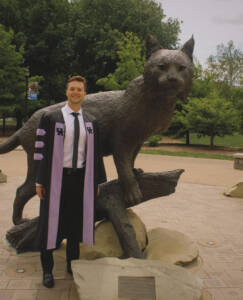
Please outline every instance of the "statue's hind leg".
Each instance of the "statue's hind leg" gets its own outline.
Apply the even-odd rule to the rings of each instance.
[[[21,223],[25,221],[22,218],[23,210],[26,203],[36,194],[35,187],[35,170],[33,160],[33,156],[32,154],[27,156],[28,165],[28,169],[27,176],[25,181],[21,186],[17,188],[16,195],[13,206],[13,214],[12,219],[14,224],[16,225]]]

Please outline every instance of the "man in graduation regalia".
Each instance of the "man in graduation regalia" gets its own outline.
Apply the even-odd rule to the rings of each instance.
[[[42,118],[37,133],[34,158],[37,164],[36,191],[41,200],[40,209],[39,235],[40,241],[41,263],[43,271],[43,285],[49,288],[54,286],[54,281],[52,271],[54,264],[52,251],[58,247],[63,239],[67,237],[66,251],[67,271],[72,275],[71,264],[71,260],[79,258],[79,243],[94,244],[94,209],[95,201],[98,191],[98,184],[106,181],[106,175],[99,145],[99,140],[98,125],[93,116],[86,113],[82,108],[82,101],[86,94],[86,83],[84,78],[80,76],[74,76],[68,80],[66,90],[67,102],[65,106],[55,111],[45,113]]]

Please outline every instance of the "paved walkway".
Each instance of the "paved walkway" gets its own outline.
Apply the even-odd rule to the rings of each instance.
[[[134,208],[135,212],[141,217],[148,229],[159,227],[164,227],[185,233],[195,241],[199,249],[200,255],[198,262],[187,267],[204,281],[205,291],[204,300],[243,300],[243,294],[243,199],[226,197],[221,194],[225,188],[243,180],[243,171],[233,170],[233,162],[229,161],[148,155],[140,154],[135,165],[142,168],[148,172],[154,172],[182,168],[186,170],[181,178],[176,193],[170,196],[158,198]],[[65,257],[63,249],[55,252],[55,267],[54,274],[56,281],[55,288],[50,290],[42,287],[41,280],[41,272],[38,254],[32,253],[21,255],[16,255],[15,251],[9,247],[5,240],[5,233],[11,226],[12,206],[16,188],[24,181],[26,170],[26,159],[24,151],[16,150],[4,155],[0,155],[0,168],[8,177],[8,184],[0,184],[0,191],[1,195],[0,206],[0,300],[41,300],[47,299],[78,300],[72,279],[65,271]],[[35,196],[25,207],[24,216],[30,218],[38,214],[39,200]],[[111,157],[107,157],[105,161],[109,179],[116,178],[116,172]]]

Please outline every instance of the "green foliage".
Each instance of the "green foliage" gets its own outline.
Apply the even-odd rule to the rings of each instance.
[[[12,105],[0,105],[0,118],[13,117],[15,116],[15,112],[16,106]]]
[[[202,66],[198,60],[194,57],[194,72],[192,88],[190,94],[190,98],[204,98],[209,97],[215,88],[215,84],[213,80],[213,77],[208,71],[204,70]],[[181,138],[186,136],[186,142],[189,146],[190,142],[190,135],[189,130],[187,125],[184,121],[184,115],[182,112],[184,106],[188,100],[180,101],[182,100],[177,100],[176,107],[172,123],[167,131],[167,134],[172,136],[176,138]]]
[[[231,98],[234,105],[238,111],[240,116],[240,130],[243,134],[243,85],[241,86],[233,87],[231,90]]]
[[[220,97],[223,97],[227,99],[232,100],[232,87],[242,86],[242,82],[243,74],[242,76],[243,64],[243,52],[235,47],[233,41],[229,41],[227,45],[222,44],[217,46],[217,53],[215,56],[211,55],[208,59],[208,66],[207,71],[211,74],[214,79],[215,85],[218,90]]]
[[[15,106],[21,103],[24,97],[25,89],[25,80],[24,73],[25,69],[23,66],[23,47],[20,47],[18,51],[13,43],[14,34],[12,30],[6,31],[3,25],[0,24],[0,96],[1,114],[5,114],[10,113],[9,109],[10,105]],[[6,106],[6,108],[3,107]]]
[[[235,108],[238,112],[240,116],[240,120],[237,116],[237,125],[241,125],[241,131],[243,128],[243,98],[242,71],[243,57],[241,51],[235,48],[233,43],[231,40],[227,46],[221,45],[217,47],[217,56],[210,56],[208,60],[208,68],[204,69],[197,59],[194,59],[194,75],[192,89],[190,94],[190,98],[197,98],[202,103],[211,102],[215,104],[215,100],[217,97],[219,103],[228,103],[231,109]],[[189,132],[195,132],[196,129],[191,126],[189,126],[186,120],[188,117],[185,104],[179,101],[176,106],[176,110],[172,124],[168,130],[168,134],[181,138],[182,137],[187,136],[187,144],[189,144]],[[208,135],[211,135],[211,145],[213,142],[213,137],[214,133],[213,132]],[[215,135],[221,135],[222,130]],[[235,116],[235,110],[234,110],[232,116]],[[211,122],[214,123],[213,116]],[[212,125],[208,124],[209,128]],[[226,125],[228,129],[230,126]]]
[[[239,125],[239,117],[238,113],[234,108],[231,102],[219,97],[215,94],[208,98],[199,99],[197,98],[190,98],[187,104],[184,105],[182,111],[177,113],[177,117],[184,126],[191,132],[197,133],[200,136],[210,136],[210,144],[212,148],[214,144],[214,136],[222,136],[232,134],[238,129]]]
[[[243,52],[239,49],[235,48],[233,41],[229,41],[227,45],[221,44],[217,46],[217,53],[215,56],[211,55],[208,59],[208,68],[215,77],[216,80],[225,82],[229,87],[240,84],[240,80],[242,79],[243,55]]]
[[[126,32],[122,39],[117,42],[117,49],[118,47],[117,53],[119,60],[117,63],[117,67],[114,73],[112,75],[111,73],[106,77],[99,79],[97,82],[98,85],[104,86],[105,90],[122,90],[126,88],[131,80],[138,76],[143,72],[143,68],[145,60],[144,56],[142,56],[142,43],[137,36],[130,32]]]
[[[132,32],[143,41],[148,33],[157,37],[164,47],[174,48],[177,43],[180,23],[176,20],[171,19],[164,21],[165,16],[161,7],[155,0],[76,0],[72,1],[64,0],[0,0],[0,21],[8,29],[13,29],[14,33],[13,40],[17,50],[24,45],[24,64],[29,67],[31,75],[41,75],[45,79],[42,84],[41,98],[50,100],[62,101],[65,96],[64,88],[66,79],[71,75],[80,74],[87,78],[89,91],[97,91],[96,81],[106,74],[113,73],[116,67],[117,57],[117,43],[127,31]]]
[[[75,39],[75,48],[76,54],[75,70],[79,65],[84,71],[84,73],[87,78],[92,91],[97,90],[96,84],[97,80],[101,78],[106,74],[113,73],[116,67],[117,57],[117,43],[127,31],[132,32],[143,41],[148,33],[153,34],[161,42],[163,47],[168,48],[175,47],[178,39],[179,27],[179,22],[175,20],[164,21],[164,14],[160,5],[153,0],[114,0],[110,1],[104,0],[75,0],[73,6],[74,22],[76,23],[74,35],[78,39]]]
[[[178,20],[169,18],[167,21],[164,21],[165,16],[162,8],[160,4],[153,0],[114,0],[110,1],[102,0],[75,0],[73,6],[74,16],[77,20],[77,24],[85,26],[85,30],[89,36],[91,33],[90,40],[91,41],[93,37],[98,37],[97,33],[101,33],[102,27],[106,32],[115,29],[124,34],[127,30],[134,33],[143,41],[148,33],[154,35],[165,48],[172,48],[177,42],[180,24]],[[82,18],[78,17],[82,12]]]
[[[184,136],[188,130],[187,126],[186,128],[184,124],[184,123],[181,122],[181,112],[185,103],[183,101],[179,100],[178,100],[176,104],[176,109],[174,114],[172,123],[170,126],[167,131],[167,134],[176,138],[180,138],[184,137]]]
[[[159,141],[163,140],[162,139],[162,136],[160,135],[156,135],[149,137],[147,140],[147,142],[150,147],[155,147],[159,145]]]
[[[29,66],[31,75],[42,75],[45,79],[43,84],[42,97],[48,99],[59,98],[64,96],[63,89],[64,83],[69,73],[69,67],[71,64],[71,58],[73,53],[72,32],[70,25],[70,3],[66,0],[27,0],[23,1],[19,0],[4,0],[0,2],[0,20],[6,27],[14,30],[14,42],[17,47],[24,44],[24,58],[25,66]],[[58,89],[57,74],[65,74],[62,84],[62,90]]]
[[[214,76],[207,70],[204,70],[202,66],[198,60],[194,58],[194,72],[192,88],[190,95],[190,97],[199,98],[203,98],[207,97],[212,93],[215,88]]]

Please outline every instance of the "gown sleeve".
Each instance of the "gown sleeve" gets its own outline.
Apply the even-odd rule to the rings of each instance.
[[[48,117],[44,114],[41,119],[40,122],[39,126],[36,131],[35,151],[34,155],[34,159],[36,163],[36,184],[42,185],[44,186],[46,185],[47,175],[48,152],[48,147],[49,147],[48,143],[50,132],[49,134],[50,126],[50,122]]]

